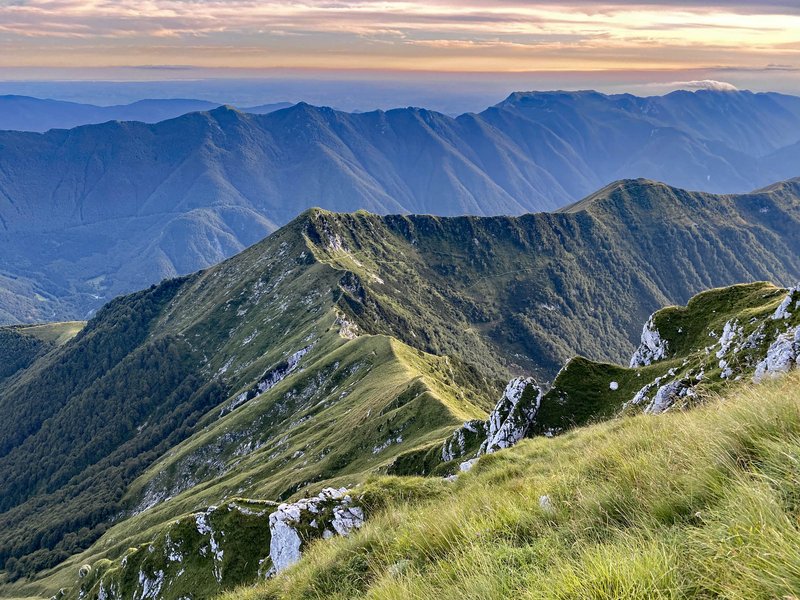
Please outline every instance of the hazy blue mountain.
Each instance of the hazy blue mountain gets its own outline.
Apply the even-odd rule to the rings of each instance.
[[[178,99],[144,100],[125,105],[101,106],[48,99],[42,99],[23,96],[7,95],[0,97],[0,129],[9,130],[43,132],[53,129],[67,129],[82,125],[116,120],[154,122],[176,117],[189,112],[213,109],[219,105],[208,101]]]
[[[800,143],[800,99],[776,94],[704,91],[649,98],[582,92],[517,93],[481,113],[451,117],[424,109],[410,108],[356,114],[299,104],[262,115],[248,114],[225,106],[157,123],[112,122],[44,133],[0,132],[0,322],[81,318],[114,295],[214,264],[258,240],[312,205],[339,211],[493,215],[553,210],[575,201],[616,179],[644,177],[691,189],[719,193],[744,192],[799,175],[800,165],[793,145]]]
[[[220,103],[191,99],[147,99],[123,105],[101,106],[79,103],[14,95],[0,96],[0,130],[8,130],[42,132],[52,129],[68,129],[83,125],[102,123],[109,121],[139,121],[147,123],[153,123],[177,117],[191,112],[211,110],[220,106]],[[246,112],[264,114],[291,106],[289,102],[282,102],[243,108]]]
[[[241,108],[242,112],[257,114],[267,114],[279,110],[291,107],[293,103],[287,102],[280,102],[276,103],[270,103],[254,106],[250,106]]]

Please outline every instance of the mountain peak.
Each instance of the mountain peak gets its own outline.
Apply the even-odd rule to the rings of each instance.
[[[224,104],[207,111],[211,114],[218,115],[229,113],[244,114],[244,113],[232,105]]]
[[[604,94],[594,90],[552,90],[550,91],[519,91],[511,93],[508,97],[496,105],[497,107],[512,106],[519,106],[535,104],[538,105],[549,102],[568,100],[589,99],[598,99],[609,98]]]
[[[779,192],[787,191],[790,192],[800,192],[800,177],[796,177],[784,181],[778,182],[760,189],[754,191],[755,194],[761,194]]]
[[[667,190],[673,192],[678,189],[670,186],[665,183],[644,178],[633,178],[614,181],[601,189],[575,203],[558,210],[559,213],[575,213],[585,211],[616,198],[628,199],[632,197],[638,197],[645,193],[652,193]]]

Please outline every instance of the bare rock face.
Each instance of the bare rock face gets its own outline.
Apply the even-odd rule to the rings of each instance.
[[[479,420],[472,420],[466,422],[458,429],[444,442],[441,456],[443,461],[447,462],[467,455],[471,449],[478,447],[486,439],[488,432],[487,422]]]
[[[532,424],[539,409],[543,392],[532,378],[518,377],[509,382],[497,404],[490,414],[487,421],[474,420],[466,422],[447,439],[442,446],[441,457],[444,463],[463,457],[472,456],[471,460],[460,462],[460,471],[465,472],[471,469],[476,460],[476,455],[489,454],[501,449],[512,446],[525,437]]]
[[[800,309],[800,284],[788,290],[788,293],[786,297],[776,310],[772,317],[773,320],[785,320],[791,318],[793,312]]]
[[[682,398],[693,396],[695,394],[691,386],[687,382],[681,381],[674,381],[660,387],[650,403],[643,411],[647,414],[660,414],[672,407],[675,402]]]
[[[525,437],[538,411],[543,393],[541,389],[532,378],[519,377],[510,381],[497,405],[490,415],[487,423],[488,427],[487,439],[479,450],[479,454],[487,454],[512,446]]]
[[[786,373],[796,366],[800,366],[800,326],[778,336],[768,349],[765,358],[757,364],[753,380],[757,383],[762,381],[766,378],[773,377]]]
[[[324,488],[318,496],[280,505],[277,510],[270,515],[270,558],[273,565],[267,575],[274,575],[291,566],[300,560],[303,546],[308,541],[321,537],[326,539],[338,534],[344,536],[364,525],[364,510],[355,504],[346,489]]]
[[[666,358],[667,349],[667,342],[661,338],[661,336],[655,325],[654,316],[651,316],[645,325],[642,332],[640,345],[635,352],[630,362],[630,368],[647,366],[655,362]]]

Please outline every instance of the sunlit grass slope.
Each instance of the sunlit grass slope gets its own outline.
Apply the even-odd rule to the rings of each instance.
[[[270,600],[304,598],[437,599],[576,598],[610,599],[633,598],[795,598],[800,580],[800,374],[759,386],[744,386],[697,410],[653,416],[627,417],[580,429],[555,439],[537,438],[481,459],[471,472],[427,490],[428,500],[405,502],[395,493],[387,506],[354,536],[315,544],[297,566],[266,584],[225,594],[223,600]],[[390,490],[396,480],[387,477],[370,485]]]
[[[68,321],[66,322],[58,322],[16,327],[17,331],[32,336],[45,342],[51,343],[58,346],[62,345],[76,336],[83,328],[87,323],[84,321]]]

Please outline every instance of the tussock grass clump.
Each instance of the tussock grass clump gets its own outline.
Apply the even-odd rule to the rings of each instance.
[[[717,598],[746,599],[795,597],[800,585],[800,375],[756,387],[745,387],[700,409],[654,417],[629,417],[581,429],[556,439],[530,439],[511,449],[483,457],[470,472],[436,493],[414,495],[414,501],[406,501],[389,478],[376,481],[370,491],[374,498],[382,484],[395,493],[360,532],[350,537],[315,543],[300,563],[272,581],[227,593],[223,600],[279,600],[296,598],[445,599],[523,599]]]

